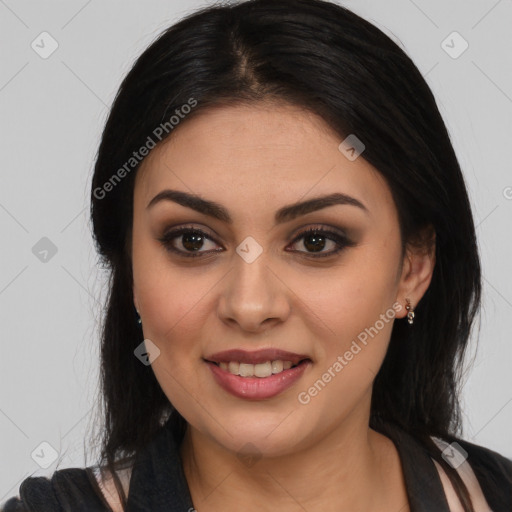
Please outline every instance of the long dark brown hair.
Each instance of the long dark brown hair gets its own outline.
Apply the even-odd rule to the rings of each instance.
[[[366,146],[363,157],[379,171],[390,187],[398,212],[403,248],[414,241],[425,226],[432,226],[436,234],[435,266],[431,283],[416,309],[417,320],[412,328],[402,321],[395,321],[387,354],[374,383],[370,425],[375,428],[386,422],[398,425],[419,440],[449,476],[466,512],[474,512],[467,489],[457,472],[445,462],[430,436],[453,440],[461,431],[459,392],[464,355],[481,296],[481,271],[471,208],[461,170],[433,94],[416,66],[398,45],[376,27],[344,7],[322,0],[253,0],[226,5],[215,5],[195,12],[167,29],[141,54],[121,84],[107,120],[96,159],[91,191],[91,214],[93,233],[101,263],[109,272],[109,288],[101,334],[102,462],[113,473],[147,444],[168,416],[182,433],[186,423],[169,402],[150,367],[142,364],[132,353],[144,338],[136,319],[132,293],[131,239],[134,181],[138,165],[131,160],[134,151],[147,144],[148,138],[164,140],[173,134],[169,123],[158,139],[154,132],[184,105],[197,102],[182,122],[187,122],[203,108],[271,100],[300,106],[320,116],[342,138],[354,133]],[[124,504],[127,500],[118,480],[114,478]]]

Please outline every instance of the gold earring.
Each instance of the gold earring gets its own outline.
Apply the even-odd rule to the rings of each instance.
[[[408,298],[406,298],[406,310],[408,311],[407,316],[408,323],[411,325],[413,324],[415,315],[414,310],[414,308],[412,308],[410,299]]]

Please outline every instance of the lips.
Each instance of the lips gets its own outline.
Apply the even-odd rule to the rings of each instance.
[[[247,351],[239,349],[233,349],[209,355],[204,360],[211,372],[215,382],[223,389],[236,397],[251,400],[262,400],[269,399],[282,393],[300,379],[312,364],[312,360],[307,355],[290,352],[278,349],[264,349],[256,351]],[[232,366],[237,366],[239,371],[235,372]],[[270,364],[272,368],[272,372],[267,371]]]
[[[287,361],[291,361],[294,366],[305,360],[311,360],[308,355],[294,353],[278,349],[264,349],[256,351],[247,351],[240,349],[231,349],[210,355],[204,358],[206,361],[218,364],[222,362],[227,363],[234,361],[238,361],[239,363],[254,364],[258,364],[276,360]]]

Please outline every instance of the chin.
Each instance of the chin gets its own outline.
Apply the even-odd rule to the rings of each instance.
[[[307,424],[296,411],[290,412],[289,408],[287,412],[273,413],[263,413],[259,412],[252,414],[243,413],[239,414],[225,415],[226,422],[228,426],[225,430],[216,423],[209,423],[206,433],[202,428],[201,430],[226,449],[243,456],[247,452],[255,452],[255,456],[276,457],[292,454],[301,448],[307,441],[309,429]]]

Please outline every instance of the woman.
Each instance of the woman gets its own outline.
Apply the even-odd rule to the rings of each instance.
[[[266,510],[351,511],[512,511],[512,460],[461,439],[458,391],[461,362],[480,303],[481,279],[474,224],[462,173],[431,91],[409,57],[381,31],[343,7],[319,0],[255,0],[200,10],[167,30],[143,53],[121,85],[104,131],[92,182],[91,210],[95,240],[103,260],[112,270],[102,343],[102,379],[106,421],[100,466],[58,470],[50,480],[28,478],[3,510],[114,510],[187,511]]]

